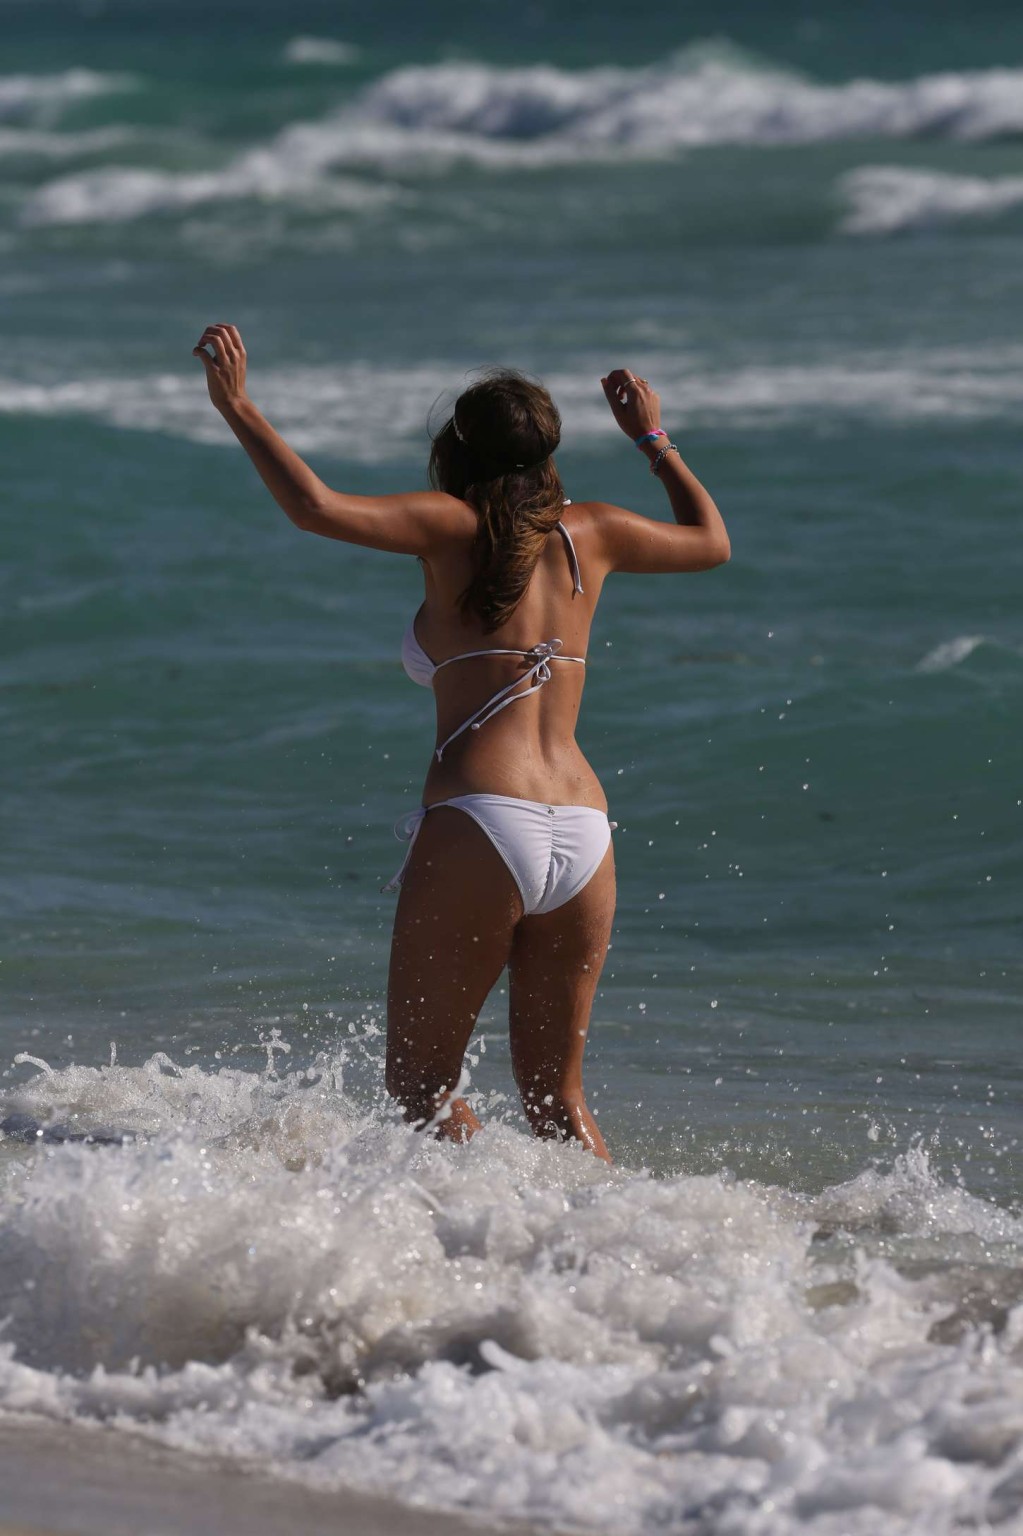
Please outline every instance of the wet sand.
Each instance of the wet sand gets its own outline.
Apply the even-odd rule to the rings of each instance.
[[[512,1536],[534,1536],[524,1525],[486,1525],[459,1516],[417,1510],[382,1499],[348,1491],[320,1492],[269,1476],[252,1466],[175,1452],[138,1436],[104,1427],[61,1425],[31,1416],[6,1417],[0,1428],[0,1536],[291,1536],[298,1530],[305,1536],[478,1536],[499,1531]]]

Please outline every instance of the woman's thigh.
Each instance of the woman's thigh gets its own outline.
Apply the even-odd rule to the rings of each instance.
[[[606,856],[586,886],[565,905],[546,914],[524,918],[515,932],[509,962],[511,1055],[516,1078],[522,1096],[576,1094],[582,1091],[582,1064],[592,1003],[608,951],[616,898],[613,846],[609,846]]]
[[[406,1083],[429,1093],[457,1083],[464,1053],[482,1005],[508,961],[514,932],[522,913],[521,896],[508,868],[482,829],[462,810],[441,806],[431,810],[422,823],[402,885],[394,925],[388,991],[388,1077],[391,1084]]]

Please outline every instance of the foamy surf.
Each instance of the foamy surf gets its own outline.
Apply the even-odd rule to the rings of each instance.
[[[139,136],[137,130],[127,127],[112,126],[78,133],[65,133],[25,128],[0,128],[0,158],[11,159],[74,160],[97,154],[137,141]]]
[[[1018,133],[1023,126],[1023,70],[934,73],[898,83],[860,78],[837,84],[818,84],[798,74],[723,51],[697,47],[662,63],[639,69],[605,68],[574,73],[542,64],[512,70],[467,63],[409,67],[387,75],[366,91],[359,104],[362,118],[417,131],[442,130],[490,140],[561,139],[564,144],[618,146],[644,151],[726,144],[788,145],[861,138],[937,137],[961,140],[991,139]]]
[[[1023,70],[994,70],[933,74],[901,82],[860,79],[825,86],[725,48],[702,46],[646,67],[570,71],[545,62],[511,69],[471,62],[408,66],[386,73],[322,118],[288,123],[274,136],[225,162],[221,169],[198,172],[116,166],[37,187],[22,207],[25,225],[125,221],[222,200],[298,197],[330,211],[333,174],[365,169],[404,181],[467,163],[494,171],[649,160],[718,145],[778,147],[862,139],[940,139],[976,141],[1008,137],[1023,131]],[[65,100],[77,93],[124,88],[123,78],[72,71],[61,77],[10,77],[6,83],[10,100]],[[349,63],[347,44],[300,36],[287,45],[286,58],[293,63]],[[4,83],[0,80],[0,115],[4,109]]]
[[[1000,349],[923,348],[911,353],[874,351],[848,354],[840,361],[721,369],[708,360],[677,354],[657,360],[659,387],[687,425],[762,430],[809,420],[864,420],[887,424],[936,420],[953,421],[1012,420],[1023,410],[1021,349],[1011,344]],[[361,359],[357,368],[312,364],[304,368],[260,368],[252,388],[260,405],[299,451],[322,451],[361,462],[377,462],[374,446],[365,438],[365,391],[370,387],[394,434],[413,451],[427,450],[426,423],[473,375],[438,359],[396,368]],[[158,432],[209,445],[233,445],[231,433],[209,408],[201,381],[194,374],[169,372],[144,376],[88,375],[57,380],[0,378],[0,415],[49,418],[86,417],[120,429]],[[591,366],[547,373],[546,380],[563,414],[567,440],[583,440],[613,448],[598,382],[601,363],[596,357]]]
[[[969,658],[985,641],[984,635],[964,635],[942,642],[921,658],[917,665],[917,670],[926,673],[935,673],[950,670]]]
[[[720,1176],[605,1168],[579,1149],[535,1142],[493,1113],[484,1133],[463,1149],[423,1141],[365,1092],[353,1098],[344,1085],[358,1046],[285,1075],[179,1065],[161,1054],[139,1067],[44,1069],[3,1095],[2,1113],[131,1131],[123,1145],[5,1146],[0,1221],[0,1307],[9,1319],[0,1356],[0,1402],[6,1410],[118,1426],[187,1450],[251,1460],[308,1486],[385,1492],[409,1502],[637,1536],[663,1530],[908,1534],[1014,1521],[1023,1511],[1023,1220],[938,1179],[920,1148],[816,1196]]]
[[[360,213],[392,203],[400,194],[394,189],[345,177],[322,178],[287,155],[254,152],[238,158],[221,171],[192,174],[142,168],[105,167],[69,175],[45,184],[22,205],[21,222],[26,226],[120,223],[149,216],[186,212],[212,204],[258,199],[261,203],[284,203],[301,212],[304,207],[321,214]]]
[[[1023,206],[1023,177],[1015,176],[983,178],[895,166],[862,166],[841,177],[839,190],[850,206],[840,226],[844,233],[856,235],[890,234],[993,219]]]
[[[130,74],[102,72],[79,67],[52,74],[19,74],[0,76],[0,119],[23,118],[58,112],[69,105],[86,99],[137,90],[140,86],[138,78]]]

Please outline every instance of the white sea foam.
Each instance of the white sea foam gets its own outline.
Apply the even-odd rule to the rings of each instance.
[[[182,173],[116,167],[44,186],[28,199],[23,216],[28,224],[126,220],[221,200],[300,197],[330,209],[332,172],[367,167],[405,178],[467,161],[483,168],[508,169],[649,158],[714,144],[777,145],[857,138],[916,138],[984,139],[1023,132],[1023,69],[940,74],[898,83],[861,80],[822,86],[782,71],[759,67],[730,53],[702,48],[647,68],[605,68],[573,72],[542,64],[509,70],[472,62],[408,67],[386,74],[336,111],[319,120],[290,124],[264,144],[235,157],[217,172]]]
[[[232,1069],[181,1068],[162,1055],[141,1066],[39,1072],[0,1099],[0,1118],[20,1113],[22,1134],[59,1119],[58,1136],[99,1127],[135,1133],[124,1146],[7,1143],[0,1183],[0,1310],[8,1317],[0,1359],[0,1404],[4,1409],[107,1422],[201,1452],[251,1458],[310,1485],[374,1488],[414,1502],[627,1536],[667,1529],[769,1536],[903,1536],[1018,1521],[1023,1511],[1023,1221],[936,1178],[919,1150],[814,1198],[729,1178],[607,1170],[580,1149],[538,1143],[496,1119],[465,1149],[426,1142],[341,1086],[354,1062],[327,1054],[283,1079]]]
[[[1023,130],[1023,69],[933,74],[898,83],[863,79],[823,86],[788,71],[752,66],[747,62],[697,49],[645,70],[608,68],[572,73],[544,65],[508,70],[467,63],[403,68],[388,75],[368,90],[359,103],[360,119],[418,132],[437,129],[484,140],[558,140],[580,152],[595,145],[645,151],[714,144],[791,144],[864,137],[887,138],[939,137],[974,140],[1014,134]]]
[[[125,74],[103,73],[84,68],[73,68],[57,74],[43,75],[23,74],[0,76],[0,118],[22,117],[41,112],[50,114],[68,104],[92,97],[136,89],[139,85],[136,77]]]
[[[940,672],[949,670],[968,658],[975,650],[985,642],[985,635],[963,635],[941,643],[923,657],[917,665],[917,670],[923,672]]]
[[[675,418],[690,426],[760,428],[816,421],[864,420],[873,422],[958,421],[1017,418],[1023,413],[1023,347],[1009,345],[999,348],[848,354],[840,362],[781,365],[758,364],[728,371],[677,353],[649,365]],[[384,366],[360,359],[355,367],[262,368],[255,353],[252,386],[257,401],[299,451],[324,451],[364,462],[376,461],[376,453],[365,437],[365,397],[369,389],[395,434],[412,450],[427,450],[425,422],[438,401],[453,400],[468,376],[446,363],[428,361],[411,367]],[[47,417],[85,416],[122,429],[156,431],[207,444],[233,444],[231,433],[209,405],[197,362],[195,372],[135,376],[94,374],[61,379],[0,377],[0,414]],[[582,359],[573,371],[551,372],[545,379],[563,413],[566,442],[615,443],[599,381],[600,363],[596,357],[588,369]]]
[[[213,204],[252,199],[312,208],[321,213],[358,213],[393,202],[400,195],[393,189],[350,178],[334,177],[327,180],[286,157],[257,151],[239,158],[220,172],[179,173],[141,168],[105,167],[60,178],[41,187],[23,206],[21,220],[26,226],[124,222],[151,215],[185,212]]]
[[[838,185],[850,208],[840,227],[849,234],[888,234],[968,221],[989,220],[1023,205],[1023,176],[984,178],[895,166],[862,166],[844,175]]]
[[[113,126],[71,133],[22,128],[0,128],[0,158],[35,158],[47,160],[68,160],[99,153],[136,141],[138,132],[130,127]]]
[[[283,59],[291,64],[334,66],[350,64],[360,57],[362,51],[354,45],[336,39],[310,36],[296,36],[287,43],[283,51]]]
[[[369,462],[376,458],[375,450],[365,440],[365,402],[367,389],[374,389],[395,433],[426,443],[424,422],[437,395],[451,382],[450,375],[433,366],[386,369],[360,362],[357,376],[349,369],[316,368],[268,370],[261,379],[260,399],[296,448],[335,450]],[[98,375],[52,382],[22,382],[0,378],[0,414],[46,417],[85,416],[124,429],[164,432],[196,442],[223,445],[233,441],[226,426],[210,408],[198,361],[193,374],[162,374],[131,378]]]

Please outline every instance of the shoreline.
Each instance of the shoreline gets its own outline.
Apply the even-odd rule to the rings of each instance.
[[[33,1415],[5,1414],[0,1421],[0,1536],[284,1536],[300,1529],[304,1536],[498,1536],[538,1536],[534,1529],[519,1523],[485,1523],[463,1514],[419,1509],[375,1495],[341,1489],[334,1492],[315,1490],[273,1475],[252,1464],[198,1456],[164,1446],[141,1435],[107,1426],[56,1422]]]

